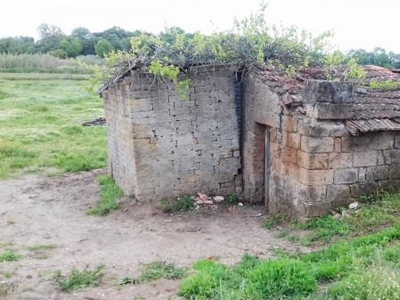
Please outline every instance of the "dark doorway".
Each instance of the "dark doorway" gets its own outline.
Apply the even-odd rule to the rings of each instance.
[[[269,126],[265,126],[264,135],[264,202],[265,210],[268,211],[268,207],[270,196],[270,188],[271,166],[271,131]]]

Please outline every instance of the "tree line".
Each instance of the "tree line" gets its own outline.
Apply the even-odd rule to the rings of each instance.
[[[32,54],[39,53],[43,54],[47,53],[60,58],[72,58],[81,55],[96,55],[103,57],[111,51],[130,51],[130,38],[138,35],[142,32],[138,31],[130,32],[118,27],[113,27],[101,32],[92,32],[88,29],[83,27],[78,27],[73,30],[70,35],[65,34],[60,28],[54,25],[46,24],[41,24],[38,28],[39,40],[35,41],[33,37],[24,36],[0,38],[0,53],[5,54]]]
[[[118,27],[113,27],[101,32],[92,32],[88,29],[83,27],[78,27],[73,30],[70,35],[65,34],[59,27],[49,24],[41,24],[38,28],[39,40],[35,42],[34,38],[25,36],[13,37],[4,38],[0,39],[0,53],[7,54],[22,54],[47,53],[60,58],[71,58],[83,55],[96,55],[100,57],[104,57],[109,53],[113,51],[121,51],[128,52],[132,50],[131,37],[138,37],[144,34],[152,35],[138,30],[134,31],[128,31]],[[370,64],[388,68],[393,68],[400,69],[400,54],[389,52],[382,48],[378,47],[371,51],[367,51],[363,49],[354,49],[345,54],[347,59],[354,58],[359,64],[364,65]],[[194,34],[184,32],[181,28],[175,27],[156,36],[165,42],[169,42],[172,38],[171,32],[179,34],[185,40],[193,39]]]

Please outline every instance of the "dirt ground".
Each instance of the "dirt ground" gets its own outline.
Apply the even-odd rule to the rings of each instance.
[[[121,200],[121,208],[105,217],[89,216],[84,213],[88,208],[99,200],[99,188],[96,177],[105,172],[102,170],[51,177],[28,175],[19,178],[0,182],[0,254],[7,248],[12,249],[22,257],[18,261],[0,263],[0,283],[9,287],[7,299],[59,299],[108,299],[112,300],[145,299],[174,299],[180,282],[164,280],[138,285],[118,286],[118,281],[126,276],[137,276],[139,264],[159,260],[186,267],[191,265],[194,261],[212,256],[225,263],[232,264],[240,260],[243,254],[248,253],[262,257],[270,257],[276,248],[293,250],[293,245],[287,241],[275,238],[275,232],[261,228],[263,218],[258,216],[263,207],[245,206],[232,209],[220,209],[217,213],[201,212],[178,215],[166,215],[152,205],[139,204],[128,198]],[[101,264],[106,265],[105,278],[100,286],[70,293],[58,291],[52,279],[57,269],[66,274],[74,268],[82,269],[86,266],[94,267]],[[33,250],[28,247],[39,247],[44,245],[54,245],[54,248]]]

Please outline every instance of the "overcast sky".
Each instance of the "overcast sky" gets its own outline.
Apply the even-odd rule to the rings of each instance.
[[[159,32],[166,26],[178,26],[188,31],[201,31],[205,33],[209,33],[216,29],[227,29],[231,27],[234,16],[240,18],[252,12],[256,11],[259,6],[259,0],[244,0],[240,1],[226,0],[114,0],[110,1],[94,0],[2,0],[0,15],[0,37],[4,37],[21,35],[37,37],[37,28],[40,23],[47,23],[57,25],[68,35],[72,29],[81,26],[85,27],[93,32],[102,31],[113,26],[118,26],[131,31],[138,29],[155,32]],[[334,42],[343,50],[354,48],[363,48],[370,51],[375,47],[380,47],[400,53],[400,0],[268,0],[268,21],[274,24],[295,25],[302,29],[306,29],[316,34],[331,29],[335,32]]]

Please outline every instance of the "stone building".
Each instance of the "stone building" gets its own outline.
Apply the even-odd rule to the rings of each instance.
[[[179,99],[172,83],[162,78],[155,78],[150,74],[132,69],[112,80],[99,91],[104,100],[108,131],[109,172],[126,194],[134,194],[139,201],[150,201],[200,192],[215,195],[237,194],[244,200],[252,203],[263,202],[271,213],[283,212],[299,218],[316,216],[327,212],[331,209],[349,203],[353,197],[398,183],[400,178],[400,104],[400,91],[380,91],[365,87],[358,87],[348,82],[314,80],[315,76],[306,73],[298,75],[297,79],[288,79],[273,72],[240,74],[221,66],[200,66],[189,68],[184,76],[190,78],[191,86],[186,100]],[[370,74],[397,81],[397,75],[387,70],[369,67]]]

